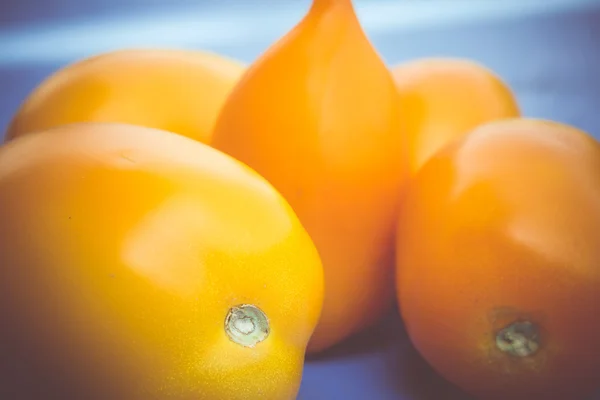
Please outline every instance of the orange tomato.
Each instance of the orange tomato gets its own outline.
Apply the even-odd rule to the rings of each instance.
[[[485,124],[434,154],[415,177],[404,201],[397,241],[397,290],[400,308],[409,335],[418,350],[441,375],[481,399],[530,399],[549,400],[582,399],[597,386],[600,375],[600,253],[600,146],[593,138],[569,125],[537,120],[515,119]]]
[[[6,140],[34,131],[75,122],[111,122],[126,123],[166,130],[206,143],[213,128],[216,117],[226,97],[245,69],[244,65],[235,60],[205,51],[167,50],[146,50],[138,49],[114,51],[79,61],[59,70],[44,81],[28,96],[14,117],[6,133]]]
[[[362,30],[350,0],[315,0],[306,16],[252,65],[228,98],[217,121],[211,144],[254,168],[277,188],[290,203],[316,244],[324,264],[326,288],[324,308],[321,319],[309,345],[309,351],[314,353],[325,349],[378,320],[393,304],[393,237],[399,190],[407,174],[403,155],[405,138],[401,126],[397,92],[390,72],[375,51]]]
[[[410,152],[410,166],[412,175],[422,166],[427,159],[448,142],[467,133],[479,125],[491,121],[519,116],[520,112],[517,101],[509,87],[492,70],[472,60],[455,58],[426,58],[409,61],[395,66],[391,69],[402,100],[401,104],[409,134]]]
[[[181,136],[148,128],[116,124],[90,123],[65,126],[23,136],[0,147],[0,343],[3,397],[13,399],[210,399],[294,399],[300,384],[306,344],[318,320],[323,296],[322,266],[315,247],[286,201],[262,178],[242,164],[205,145]]]

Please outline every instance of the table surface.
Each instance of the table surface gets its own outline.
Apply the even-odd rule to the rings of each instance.
[[[435,56],[468,57],[486,64],[503,77],[516,93],[524,114],[530,117],[546,118],[575,125],[600,139],[600,0],[506,0],[499,2],[480,0],[356,0],[355,4],[366,31],[385,60],[391,64],[418,57]],[[199,48],[209,49],[250,62],[295,23],[307,9],[310,0],[229,0],[225,1],[173,0],[167,3],[161,0],[106,0],[87,1],[65,0],[4,0],[0,5],[0,133],[4,130],[11,116],[28,93],[45,77],[66,63],[103,51],[140,46]],[[387,322],[338,346],[317,359],[307,361],[299,400],[344,399],[465,400],[470,398],[432,372],[411,346],[395,312]]]

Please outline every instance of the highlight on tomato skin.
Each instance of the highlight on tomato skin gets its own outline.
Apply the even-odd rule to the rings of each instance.
[[[290,203],[316,244],[324,264],[326,287],[323,313],[307,350],[311,353],[320,353],[380,320],[394,304],[393,271],[393,239],[399,193],[408,175],[406,135],[403,131],[398,94],[390,72],[363,31],[350,0],[315,0],[302,20],[252,64],[224,104],[213,133],[211,145],[249,165],[275,186]]]
[[[472,59],[444,57],[428,57],[426,58],[414,59],[392,66],[391,70],[401,98],[401,105],[409,138],[411,175],[415,174],[428,158],[447,143],[466,134],[481,124],[497,120],[520,117],[520,108],[518,102],[508,83],[489,67]]]
[[[600,145],[594,138],[572,126],[556,122],[523,118],[486,123],[435,153],[414,178],[403,201],[397,236],[397,296],[402,317],[412,343],[433,368],[448,380],[480,399],[587,400],[597,387],[600,374],[600,248],[597,241],[600,228]]]
[[[307,343],[318,321],[323,300],[323,271],[318,252],[288,203],[266,180],[245,165],[204,144],[169,132],[125,124],[79,123],[17,137],[0,147],[0,369],[0,390],[10,399],[170,400],[191,399],[208,400],[295,399],[300,386]]]
[[[170,131],[202,142],[207,144],[220,108],[235,84],[246,70],[246,65],[240,61],[207,50],[161,49],[140,49],[135,48],[111,51],[84,58],[61,68],[41,81],[23,102],[13,117],[5,135],[5,141],[32,132],[72,123],[85,122],[99,122],[126,123]]]

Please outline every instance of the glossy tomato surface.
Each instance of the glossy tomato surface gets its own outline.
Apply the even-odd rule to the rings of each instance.
[[[435,154],[414,179],[404,203],[399,225],[397,256],[397,284],[399,305],[409,336],[424,358],[444,377],[482,399],[580,399],[590,395],[600,377],[600,236],[600,146],[596,140],[571,126],[539,120],[517,119],[484,125]]]
[[[246,69],[242,62],[208,51],[168,49],[127,49],[102,53],[76,61],[54,72],[35,87],[18,109],[9,126],[6,135],[6,140],[31,132],[71,123],[84,122],[101,122],[126,123],[170,131],[207,143],[219,110],[231,89]]]
[[[132,400],[163,399],[295,399],[301,380],[305,348],[320,315],[323,293],[322,267],[316,249],[289,206],[273,188],[248,167],[201,143],[164,131],[117,124],[75,124],[17,138],[0,148],[0,319],[1,383],[7,399],[99,399]]]

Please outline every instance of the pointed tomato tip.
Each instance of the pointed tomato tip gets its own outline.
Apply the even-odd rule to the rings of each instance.
[[[341,7],[354,11],[352,0],[313,0],[310,12],[321,12],[326,11],[334,7]]]

